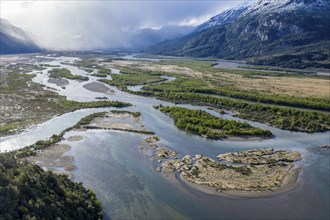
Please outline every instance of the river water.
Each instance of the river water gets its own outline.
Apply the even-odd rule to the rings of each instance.
[[[153,158],[153,151],[141,152],[138,147],[144,144],[144,135],[115,131],[100,131],[96,130],[80,131],[70,131],[64,136],[80,135],[84,137],[82,141],[74,142],[62,141],[72,146],[71,150],[64,154],[74,156],[77,169],[73,171],[74,181],[83,182],[84,186],[93,189],[101,202],[106,219],[254,219],[329,219],[330,195],[330,155],[329,150],[322,150],[317,147],[321,144],[329,144],[329,132],[309,134],[305,133],[284,131],[261,123],[246,121],[251,125],[271,130],[275,138],[264,140],[239,140],[235,141],[223,140],[209,140],[178,130],[174,125],[172,119],[153,108],[154,104],[172,105],[174,104],[152,98],[138,96],[126,93],[109,86],[115,94],[108,94],[98,93],[87,90],[82,86],[88,83],[97,81],[98,77],[92,77],[85,71],[64,63],[71,62],[79,58],[65,57],[57,57],[52,59],[33,62],[54,65],[58,65],[70,69],[73,74],[86,75],[91,79],[87,82],[78,82],[71,79],[65,89],[48,82],[47,72],[52,66],[43,71],[36,71],[34,81],[46,85],[71,100],[82,101],[94,101],[95,97],[106,96],[111,100],[130,102],[135,105],[124,109],[132,111],[139,111],[142,115],[142,122],[147,130],[153,130],[161,139],[160,144],[178,152],[178,157],[188,154],[193,155],[200,153],[215,159],[218,154],[233,151],[267,147],[296,150],[302,153],[304,159],[297,164],[303,168],[296,188],[286,193],[260,198],[231,198],[206,194],[195,190],[188,186],[171,182],[156,171],[157,164]],[[109,110],[114,108],[80,110],[55,117],[49,121],[36,126],[21,134],[1,138],[0,151],[8,151],[20,148],[33,143],[38,140],[47,138],[73,125],[83,117],[93,112]],[[214,115],[229,119],[247,121],[233,117],[229,114],[222,115],[203,106],[181,105],[188,108],[205,110]]]

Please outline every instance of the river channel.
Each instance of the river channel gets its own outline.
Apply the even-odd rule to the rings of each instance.
[[[197,191],[189,186],[171,182],[156,171],[157,165],[151,152],[142,153],[139,147],[144,144],[145,135],[116,131],[92,130],[67,132],[65,137],[76,135],[82,136],[83,140],[75,142],[61,141],[73,147],[66,154],[74,157],[74,164],[78,168],[72,171],[74,181],[83,183],[85,187],[93,189],[101,203],[106,219],[278,219],[329,219],[330,205],[330,151],[318,149],[320,144],[329,144],[329,132],[310,134],[306,133],[285,131],[263,124],[233,117],[229,114],[221,115],[215,111],[202,106],[180,105],[188,108],[202,109],[216,116],[229,119],[245,121],[254,126],[269,129],[276,136],[272,139],[260,140],[210,140],[178,130],[174,125],[172,119],[155,109],[152,105],[174,105],[154,98],[134,95],[121,91],[114,87],[108,86],[114,92],[110,94],[93,92],[84,88],[85,84],[96,82],[98,78],[91,76],[83,70],[68,64],[78,59],[74,57],[53,57],[49,59],[45,58],[39,61],[34,59],[35,64],[43,64],[56,65],[69,69],[73,74],[87,76],[91,79],[87,82],[80,82],[73,80],[68,80],[69,84],[64,88],[48,82],[48,71],[55,67],[49,67],[45,70],[33,72],[37,75],[33,80],[46,86],[65,96],[70,100],[81,101],[95,101],[97,97],[105,96],[110,100],[116,100],[132,103],[132,107],[125,108],[125,110],[141,112],[143,125],[149,130],[153,131],[161,138],[160,144],[178,152],[178,156],[201,154],[214,158],[221,153],[258,148],[271,147],[275,149],[287,149],[299,151],[304,159],[297,164],[303,168],[296,187],[287,193],[257,198],[233,198],[211,195]],[[90,113],[110,110],[115,108],[101,108],[99,109],[85,109],[57,116],[47,122],[37,125],[22,133],[1,138],[0,151],[9,151],[24,147],[41,139],[49,138],[53,134],[57,134],[66,128],[71,126]],[[130,88],[138,91],[143,86]]]

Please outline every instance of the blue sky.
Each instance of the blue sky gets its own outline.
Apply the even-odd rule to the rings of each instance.
[[[54,49],[86,49],[106,47],[119,47],[125,45],[129,35],[133,32],[141,28],[159,28],[164,25],[198,25],[224,10],[236,6],[244,1],[146,1],[63,1],[15,1],[1,0],[1,17],[22,28],[32,35],[35,40],[43,47]]]

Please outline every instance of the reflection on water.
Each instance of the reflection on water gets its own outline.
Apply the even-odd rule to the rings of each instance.
[[[153,163],[149,155],[145,155],[139,151],[139,146],[143,144],[144,135],[132,134],[123,132],[105,131],[70,132],[65,136],[80,135],[86,137],[82,141],[70,142],[72,149],[65,154],[75,156],[75,164],[78,169],[73,172],[75,181],[82,182],[87,187],[93,188],[101,202],[106,215],[114,219],[134,218],[139,219],[176,219],[180,218],[211,219],[318,219],[329,219],[329,184],[330,164],[329,151],[320,151],[317,147],[321,144],[328,144],[330,132],[310,134],[305,133],[284,131],[261,123],[246,121],[251,125],[271,130],[276,137],[272,139],[243,141],[209,140],[178,130],[173,124],[172,119],[152,107],[154,104],[173,105],[173,104],[155,99],[133,95],[120,91],[114,87],[107,86],[114,90],[114,94],[102,94],[112,100],[131,102],[134,106],[124,110],[139,111],[142,115],[142,122],[147,130],[153,130],[161,139],[161,143],[178,152],[178,157],[188,154],[193,155],[201,153],[215,159],[218,154],[233,151],[264,147],[272,147],[276,149],[292,149],[301,152],[304,158],[302,162],[303,171],[299,179],[300,186],[295,190],[284,194],[271,197],[252,199],[222,198],[224,197],[207,195],[185,186],[171,183],[155,171],[157,164]],[[1,150],[23,147],[40,139],[44,139],[73,125],[82,117],[93,112],[109,110],[114,108],[105,108],[101,109],[87,109],[65,114],[33,128],[28,132],[0,139],[1,143]],[[77,58],[58,57],[53,61],[42,60],[43,64],[60,65],[71,70],[73,74],[88,75],[91,79],[87,82],[78,82],[71,79],[65,89],[48,82],[47,72],[50,68],[38,74],[33,80],[57,90],[59,94],[65,95],[69,100],[84,101],[95,100],[101,93],[93,92],[86,89],[82,85],[96,81],[97,77],[89,76],[86,72],[75,67],[63,64],[63,62],[71,62]],[[188,108],[202,109],[214,115],[228,119],[241,120],[233,117],[229,114],[221,115],[213,110],[201,106],[181,105]]]
[[[118,132],[105,132],[90,131],[82,133],[86,137],[83,143],[79,142],[72,144],[73,148],[68,154],[75,157],[78,169],[74,173],[75,181],[82,182],[86,186],[94,189],[103,205],[104,213],[114,219],[154,219],[163,216],[164,219],[177,219],[182,218],[177,212],[160,199],[153,194],[147,182],[150,175],[145,175],[147,170],[151,175],[154,171],[150,168],[145,171],[148,162],[138,150],[137,146],[139,146],[143,141],[144,136],[140,135]]]
[[[85,186],[94,189],[104,208],[105,214],[115,219],[131,218],[144,219],[148,218],[155,219],[177,219],[181,217],[192,219],[235,219],[240,218],[267,219],[271,217],[275,219],[306,219],[323,218],[328,216],[328,208],[329,194],[323,193],[329,190],[328,176],[329,172],[329,154],[311,153],[304,158],[304,171],[299,180],[300,186],[296,190],[280,195],[270,197],[250,199],[226,198],[204,194],[186,186],[182,186],[170,183],[162,175],[155,171],[156,165],[152,162],[150,157],[140,152],[138,146],[143,145],[143,135],[109,131],[89,131],[87,132],[70,132],[67,136],[83,134],[85,138],[82,142],[71,142],[72,148],[67,154],[75,157],[77,170],[73,172],[76,181],[83,182]],[[180,144],[179,151],[181,155],[197,146]],[[204,152],[208,152],[208,146],[204,145]],[[166,140],[161,143],[166,145]]]

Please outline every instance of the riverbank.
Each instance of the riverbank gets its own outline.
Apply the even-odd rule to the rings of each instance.
[[[32,156],[25,157],[24,159],[30,163],[38,166],[45,170],[50,171],[58,175],[66,175],[70,179],[74,178],[73,177],[72,171],[76,169],[76,167],[74,164],[74,157],[63,155],[67,152],[71,150],[71,146],[67,144],[55,144],[51,146],[39,151],[36,155]],[[83,140],[83,136],[76,135],[65,138],[70,142],[74,142]]]
[[[266,191],[248,191],[232,190],[228,190],[218,191],[213,188],[215,187],[211,187],[206,185],[201,185],[187,181],[183,177],[179,176],[180,177],[175,177],[173,182],[177,182],[177,184],[180,184],[187,188],[192,188],[200,192],[211,195],[232,198],[240,198],[245,199],[243,198],[249,199],[266,197],[270,197],[278,195],[289,192],[298,188],[300,184],[297,182],[300,174],[302,170],[296,170],[298,171],[292,173],[286,180],[285,185],[280,187],[274,191],[270,190]]]

